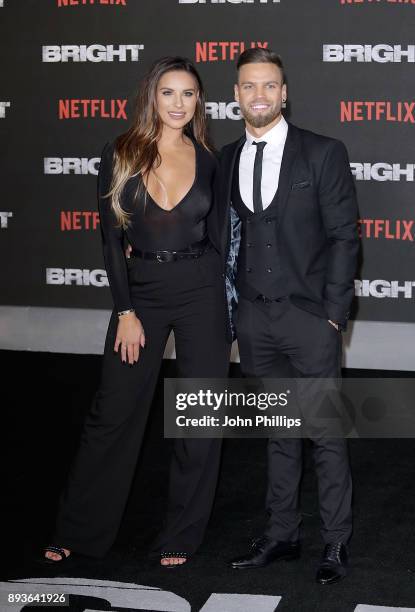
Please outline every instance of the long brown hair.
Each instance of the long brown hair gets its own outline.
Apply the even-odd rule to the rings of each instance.
[[[198,89],[198,97],[194,116],[191,121],[185,126],[184,133],[194,139],[206,149],[211,150],[208,140],[205,110],[205,94],[202,82],[198,73],[190,60],[180,57],[164,57],[155,62],[141,82],[135,105],[134,121],[128,131],[118,137],[115,142],[113,174],[109,193],[105,197],[111,197],[111,206],[120,226],[126,228],[129,224],[129,213],[122,209],[121,196],[128,179],[137,175],[141,176],[136,194],[136,198],[146,184],[150,171],[162,164],[157,144],[162,132],[162,123],[157,111],[156,94],[159,80],[166,73],[172,71],[184,71],[191,74],[195,78]]]

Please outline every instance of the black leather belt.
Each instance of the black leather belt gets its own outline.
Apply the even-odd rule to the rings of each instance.
[[[177,251],[167,250],[160,250],[152,252],[148,251],[142,251],[138,249],[133,249],[131,252],[131,257],[137,257],[146,260],[152,260],[161,263],[168,263],[174,261],[186,259],[197,259],[207,251],[211,245],[207,236],[206,238],[201,241],[191,244],[184,250]]]

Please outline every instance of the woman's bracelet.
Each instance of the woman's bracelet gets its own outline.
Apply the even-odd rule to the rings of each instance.
[[[126,310],[117,312],[118,316],[122,316],[132,312],[136,312],[135,311],[134,309],[128,309]]]

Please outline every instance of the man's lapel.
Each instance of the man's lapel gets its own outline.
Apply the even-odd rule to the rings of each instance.
[[[223,161],[224,161],[225,185],[224,184],[225,191],[224,191],[226,206],[228,207],[230,203],[231,198],[232,182],[235,163],[239,149],[242,147],[246,139],[244,134],[240,139],[233,144],[226,152],[226,156]]]
[[[236,159],[239,149],[244,143],[246,139],[244,134],[238,141],[236,141],[230,146],[225,147],[221,155],[220,165],[221,167],[220,195],[219,196],[220,200],[218,209],[220,217],[219,218],[219,226],[222,237],[222,245],[224,246],[228,244],[229,222],[229,209],[230,205],[233,175]]]
[[[278,216],[280,222],[282,219],[288,199],[291,189],[293,173],[300,149],[300,141],[299,132],[296,127],[289,123],[287,137],[284,148],[279,178],[278,193],[279,198],[278,205]]]

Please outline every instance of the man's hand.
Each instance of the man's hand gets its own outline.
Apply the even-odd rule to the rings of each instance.
[[[339,331],[339,324],[332,321],[333,320],[328,320],[329,323],[338,331]]]
[[[140,349],[145,347],[145,336],[143,327],[140,320],[137,317],[134,312],[132,312],[120,316],[117,330],[117,334],[114,346],[114,351],[117,353],[121,345],[120,357],[123,363],[127,362],[131,365],[138,361]]]

